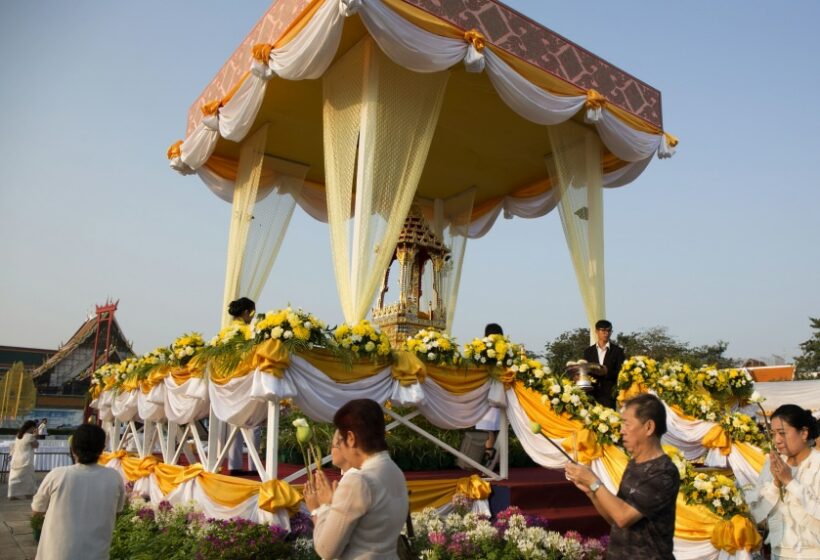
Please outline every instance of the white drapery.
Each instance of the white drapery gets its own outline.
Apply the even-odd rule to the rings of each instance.
[[[323,77],[324,119],[324,146],[327,202],[333,260],[342,309],[347,323],[356,323],[366,316],[382,277],[391,259],[399,233],[410,208],[435,129],[447,79],[447,73],[415,74],[395,64],[382,54],[368,38],[349,51],[330,68]]]
[[[604,246],[603,225],[603,202],[601,148],[598,139],[593,133],[574,123],[569,122],[558,126],[548,127],[549,136],[552,152],[547,162],[553,190],[557,189],[560,194],[559,203],[559,213],[589,324],[591,343],[596,342],[594,326],[597,320],[605,318]]]

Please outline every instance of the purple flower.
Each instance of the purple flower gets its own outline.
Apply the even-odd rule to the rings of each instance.
[[[159,502],[158,507],[159,511],[164,512],[168,512],[172,510],[173,508],[172,504],[166,500],[163,500]]]
[[[442,532],[435,531],[429,533],[428,538],[429,542],[433,545],[440,546],[444,546],[447,540],[446,535]]]
[[[143,521],[154,521],[155,517],[155,513],[153,509],[149,508],[142,508],[137,511],[137,516]]]

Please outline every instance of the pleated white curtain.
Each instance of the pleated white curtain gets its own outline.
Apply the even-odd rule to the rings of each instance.
[[[353,324],[366,316],[382,277],[391,259],[399,233],[411,205],[433,136],[447,80],[447,73],[416,74],[397,65],[384,56],[370,39],[366,38],[335,63],[323,77],[324,112],[324,146],[327,202],[333,260],[340,300],[345,320]]]
[[[597,135],[572,121],[547,128],[553,153],[546,161],[554,191],[559,194],[558,208],[568,247],[590,327],[591,343],[595,342],[594,323],[605,316],[604,246],[603,225],[603,199],[601,146]]]

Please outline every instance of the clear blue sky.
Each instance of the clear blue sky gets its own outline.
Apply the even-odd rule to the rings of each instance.
[[[105,2],[44,0],[36,2],[3,2],[0,10],[0,105],[3,109],[0,161],[0,345],[55,347],[71,335],[94,304],[111,297],[120,300],[119,322],[139,353],[167,343],[184,331],[199,330],[209,336],[218,329],[230,208],[193,177],[184,178],[167,169],[166,146],[184,134],[188,107],[270,4],[263,2]],[[508,4],[663,91],[665,127],[682,140],[676,157],[654,163],[630,186],[605,193],[607,312],[619,332],[666,325],[674,336],[697,345],[727,339],[731,357],[794,355],[810,335],[808,317],[820,315],[820,223],[818,71],[820,4],[812,2],[556,2],[511,0]],[[534,350],[563,331],[584,324],[584,314],[557,214],[534,220],[501,221],[485,238],[469,243],[454,333],[462,342],[477,334],[488,321],[500,322],[511,336]],[[342,318],[333,279],[327,228],[298,211],[258,308],[301,305],[333,324]]]

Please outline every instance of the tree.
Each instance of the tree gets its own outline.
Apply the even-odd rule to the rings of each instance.
[[[803,374],[820,371],[820,318],[815,318],[809,317],[811,328],[815,331],[812,337],[799,345],[802,351],[801,355],[795,359],[796,371],[799,374]]]
[[[555,374],[561,374],[565,372],[567,362],[572,361],[576,361],[583,358],[583,353],[590,343],[590,336],[588,328],[576,328],[576,329],[564,332],[557,337],[553,341],[545,343],[545,351],[544,356],[545,360],[551,369]]]

